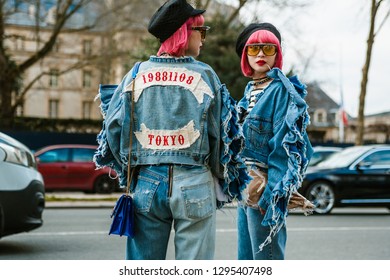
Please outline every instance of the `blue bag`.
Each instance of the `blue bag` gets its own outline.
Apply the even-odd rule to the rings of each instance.
[[[111,215],[111,218],[113,218],[111,226],[108,234],[114,234],[122,236],[123,235],[133,238],[134,236],[134,206],[133,201],[131,196],[127,194],[122,194],[120,198],[118,199]]]

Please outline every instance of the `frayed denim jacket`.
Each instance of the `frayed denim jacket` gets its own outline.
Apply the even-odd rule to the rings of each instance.
[[[245,158],[254,159],[268,166],[268,183],[258,205],[266,211],[262,224],[270,227],[271,231],[266,241],[260,245],[260,250],[271,242],[271,238],[277,233],[284,224],[288,213],[287,207],[291,194],[300,188],[309,161],[313,152],[306,130],[309,123],[308,107],[304,99],[307,93],[306,86],[301,83],[296,76],[289,79],[278,68],[274,68],[266,74],[274,80],[257,97],[256,103],[243,122],[243,129],[245,137],[245,147],[241,155]],[[253,82],[249,82],[246,86],[244,96],[238,105],[240,114],[244,114],[248,107],[250,94],[253,89]]]
[[[120,184],[123,188],[127,183],[127,167],[129,160],[130,118],[131,107],[133,98],[134,105],[132,143],[130,162],[131,166],[164,164],[207,165],[219,182],[224,194],[228,196],[228,200],[239,199],[241,191],[249,179],[244,162],[239,156],[244,141],[241,128],[238,123],[238,114],[235,101],[231,98],[225,86],[221,82],[211,67],[190,57],[183,57],[179,58],[151,56],[149,60],[141,63],[137,72],[133,67],[118,86],[112,85],[101,85],[99,95],[101,102],[101,111],[104,117],[102,130],[98,135],[97,140],[99,145],[94,156],[94,161],[98,169],[107,165],[115,170],[119,177]]]

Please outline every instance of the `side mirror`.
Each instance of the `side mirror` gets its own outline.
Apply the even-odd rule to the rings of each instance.
[[[359,162],[357,165],[357,169],[362,170],[366,169],[370,167],[371,167],[372,163],[373,162],[367,162],[361,161],[363,162]]]

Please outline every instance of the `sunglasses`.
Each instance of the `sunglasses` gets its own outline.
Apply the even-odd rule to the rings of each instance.
[[[191,27],[191,30],[195,30],[200,32],[201,36],[201,40],[204,41],[206,37],[206,32],[211,28],[208,26],[194,26],[196,27]]]
[[[252,56],[256,56],[259,54],[260,50],[267,56],[274,56],[277,50],[277,45],[273,44],[251,44],[246,46],[246,51],[247,55]]]

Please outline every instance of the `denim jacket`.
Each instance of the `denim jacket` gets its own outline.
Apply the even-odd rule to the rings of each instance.
[[[101,111],[104,117],[102,129],[97,138],[99,146],[94,156],[94,161],[97,167],[109,166],[117,172],[122,188],[127,184],[127,167],[129,160],[130,124],[132,104],[134,104],[132,127],[132,143],[130,160],[131,166],[167,164],[202,165],[209,166],[214,176],[218,179],[223,191],[231,200],[240,196],[240,192],[249,178],[246,172],[245,165],[239,154],[242,149],[244,141],[241,128],[238,124],[238,115],[235,101],[230,96],[225,86],[221,82],[211,67],[190,57],[183,57],[179,58],[151,56],[149,60],[141,63],[138,72],[132,68],[118,86],[112,85],[101,85],[99,95],[101,102]]]
[[[260,249],[271,241],[271,237],[275,235],[284,224],[288,213],[287,207],[291,194],[300,187],[309,161],[313,152],[306,130],[309,120],[308,107],[304,99],[307,93],[306,86],[301,83],[296,76],[289,79],[277,68],[273,68],[266,75],[274,79],[257,98],[256,103],[243,122],[243,129],[245,137],[245,147],[242,153],[243,158],[254,159],[268,166],[268,183],[258,205],[267,211],[262,224],[271,228],[271,233],[265,242],[261,245]],[[249,82],[246,86],[244,96],[238,105],[241,115],[248,109],[250,93],[253,89],[253,82]]]

